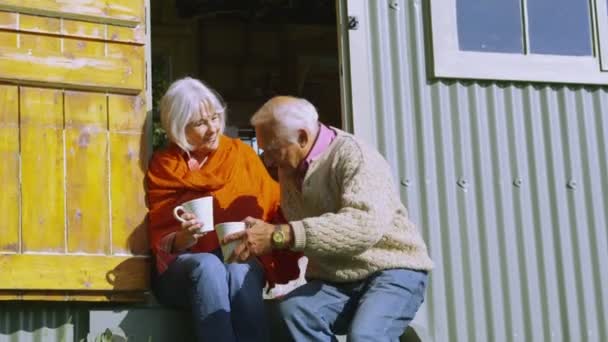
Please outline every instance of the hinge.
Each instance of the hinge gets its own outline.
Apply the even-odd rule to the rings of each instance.
[[[359,22],[358,17],[354,16],[349,16],[348,19],[348,26],[349,30],[357,30],[359,27]]]

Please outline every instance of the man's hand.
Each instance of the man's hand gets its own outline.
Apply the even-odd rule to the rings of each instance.
[[[274,225],[248,216],[244,221],[248,228],[244,231],[232,234],[225,237],[221,242],[223,244],[239,240],[243,241],[235,248],[232,256],[230,256],[228,261],[246,262],[250,257],[268,254],[272,251],[271,236],[274,230]]]

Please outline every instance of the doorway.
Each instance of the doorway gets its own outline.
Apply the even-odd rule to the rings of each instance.
[[[151,0],[151,18],[152,88],[155,129],[155,148],[164,143],[158,119],[158,102],[166,89],[171,82],[185,76],[191,76],[202,80],[217,91],[227,104],[226,135],[238,137],[256,147],[254,133],[248,119],[269,98],[276,95],[291,95],[305,98],[316,106],[321,121],[335,127],[342,128],[338,44],[335,5],[333,1],[321,0]]]

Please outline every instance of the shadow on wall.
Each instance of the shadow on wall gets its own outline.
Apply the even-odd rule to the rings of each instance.
[[[149,255],[150,251],[147,232],[148,222],[147,213],[145,216],[140,218],[138,224],[133,229],[127,239],[126,244],[129,252],[134,255]],[[139,152],[139,167],[144,176],[146,174],[148,167],[148,163],[153,152],[152,141],[152,111],[148,111],[147,114],[144,126],[142,129]],[[145,178],[143,177],[141,186],[143,190],[144,196],[143,200],[147,208],[148,206]]]
[[[151,259],[143,256],[150,256],[149,249],[147,226],[147,213],[143,212],[147,206],[147,200],[145,196],[145,176],[141,184],[141,190],[142,198],[136,198],[126,201],[123,216],[126,222],[120,222],[131,230],[122,246],[127,246],[123,251],[135,256],[122,262],[106,274],[106,280],[113,288],[112,292],[108,294],[108,299],[114,301],[145,301],[146,293],[150,287],[150,275]],[[138,165],[140,174],[132,177],[138,177],[147,172],[148,164],[152,152],[151,135],[152,111],[147,111],[139,142]],[[137,213],[141,212],[142,217],[137,217]],[[135,107],[133,112],[138,112]],[[134,102],[134,106],[139,105]]]

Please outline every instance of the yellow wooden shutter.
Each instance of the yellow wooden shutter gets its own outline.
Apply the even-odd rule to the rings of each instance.
[[[97,300],[131,300],[148,287],[149,260],[147,250],[143,180],[150,143],[146,131],[149,123],[146,99],[146,37],[144,0],[0,0],[0,299]]]

